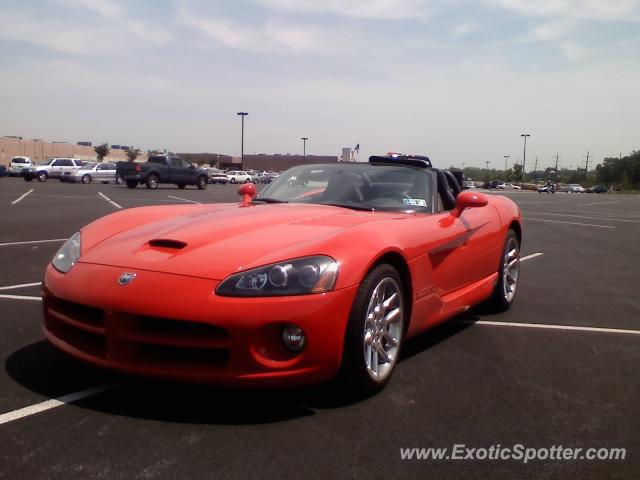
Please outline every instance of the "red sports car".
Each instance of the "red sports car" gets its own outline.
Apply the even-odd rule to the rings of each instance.
[[[104,217],[83,228],[65,243],[48,266],[43,284],[44,330],[49,341],[68,354],[96,365],[134,374],[226,385],[294,385],[324,381],[339,375],[359,390],[374,391],[386,385],[395,367],[403,341],[486,300],[502,311],[513,302],[518,280],[522,222],[519,207],[508,198],[461,190],[460,183],[452,172],[433,168],[426,156],[371,157],[369,163],[303,165],[289,169],[256,197],[253,184],[241,186],[244,202],[237,204],[174,205],[128,209]]]

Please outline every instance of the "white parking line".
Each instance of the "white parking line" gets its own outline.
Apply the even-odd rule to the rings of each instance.
[[[66,238],[62,239],[50,239],[44,240],[26,241],[16,242],[0,243],[0,247],[5,246],[24,245],[33,244],[46,243],[59,242],[63,242],[67,240]]]
[[[98,192],[99,196],[100,196],[108,202],[114,206],[119,209],[122,209],[123,207],[117,203],[112,200],[101,192]]]
[[[555,223],[567,224],[581,226],[585,226],[599,228],[610,229],[614,229],[617,227],[613,226],[600,225],[592,224],[575,222],[561,221],[557,220],[543,219],[527,217],[523,217],[524,220],[533,221],[537,221]]]
[[[41,297],[30,296],[16,295],[10,295],[0,294],[0,299],[24,300],[37,301],[42,301]]]
[[[35,283],[20,284],[0,287],[0,291],[5,290],[7,290],[16,289],[42,285],[41,284],[41,282],[33,282]]]
[[[640,223],[640,220],[635,220],[615,218],[596,217],[592,216],[579,215],[563,213],[558,213],[536,212],[528,212],[530,213],[538,215],[556,216],[565,217],[579,218],[586,219],[591,219],[608,221],[612,221],[630,223]]]
[[[27,196],[35,190],[32,189],[25,193],[15,200],[11,202],[11,205],[15,205],[16,204],[22,200]]]
[[[539,252],[538,252],[520,258],[520,262],[525,261],[535,258],[544,254],[545,253]]]
[[[168,196],[168,197],[190,203],[199,204],[203,203],[187,199],[180,197],[169,195]]]
[[[0,415],[0,425],[42,412],[89,397],[99,394],[119,386],[110,384],[96,387],[64,395],[55,399],[52,399]]]
[[[546,329],[555,330],[578,331],[613,334],[623,334],[640,335],[640,330],[624,329],[582,326],[560,325],[531,323],[509,322],[490,321],[478,320],[480,321],[466,320],[457,320],[456,323],[470,324],[475,325],[499,326],[508,327]]]
[[[607,205],[620,203],[617,201],[613,201],[611,202],[596,202],[583,204],[579,204],[576,206],[583,206],[600,205]]]

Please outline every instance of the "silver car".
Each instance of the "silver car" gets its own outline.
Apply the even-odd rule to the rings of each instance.
[[[87,162],[79,170],[65,174],[63,180],[71,183],[80,182],[84,184],[88,184],[94,181],[100,182],[104,184],[111,182],[122,184],[122,179],[116,176],[116,165],[112,163],[103,163]]]

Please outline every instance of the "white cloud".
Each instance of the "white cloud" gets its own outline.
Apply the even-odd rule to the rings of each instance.
[[[429,2],[422,0],[253,0],[258,4],[271,9],[308,13],[328,13],[351,17],[378,19],[399,19],[418,18],[427,16],[434,2]]]
[[[335,43],[327,32],[316,28],[271,21],[259,26],[246,27],[237,22],[226,19],[206,18],[191,11],[184,5],[178,8],[178,18],[183,24],[195,28],[221,45],[239,50],[274,53],[287,52],[314,52],[318,53],[334,51]]]
[[[459,24],[455,26],[452,32],[453,36],[460,38],[464,37],[477,32],[480,30],[480,25],[472,20],[468,22],[464,22]]]
[[[574,18],[588,20],[623,21],[640,21],[640,0],[492,0],[497,4],[524,15],[546,17]]]

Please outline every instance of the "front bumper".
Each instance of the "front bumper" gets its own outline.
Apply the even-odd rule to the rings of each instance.
[[[125,269],[117,267],[78,263],[65,276],[48,266],[43,287],[44,333],[52,344],[74,357],[95,365],[128,373],[169,379],[238,386],[278,386],[314,383],[333,378],[339,369],[346,324],[357,286],[322,294],[285,297],[253,298],[218,297],[213,293],[219,281],[146,271],[126,270],[137,275],[129,285],[121,286],[116,282]],[[304,349],[297,353],[286,350],[281,339],[282,327],[295,322],[305,333],[307,342]]]

